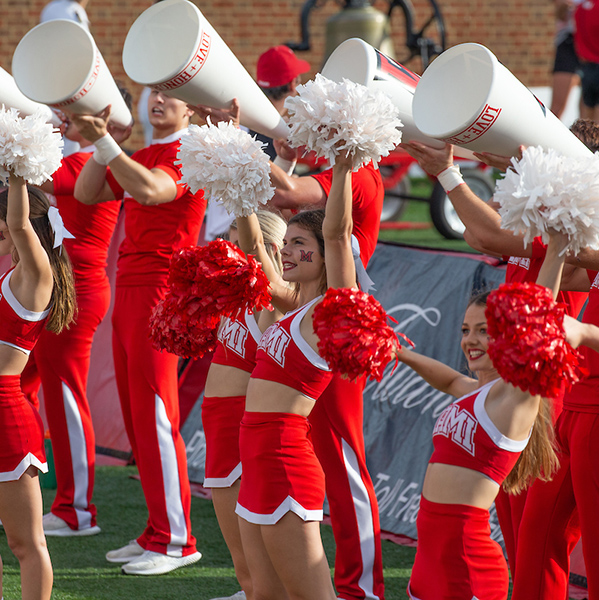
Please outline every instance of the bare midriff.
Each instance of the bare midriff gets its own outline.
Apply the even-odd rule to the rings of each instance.
[[[288,386],[275,382],[262,379],[257,379],[251,378],[247,388],[246,403],[246,410],[250,412],[278,412],[295,414],[306,417],[309,415],[314,406],[315,401],[302,394],[296,390]]]
[[[206,397],[222,397],[245,396],[251,373],[235,367],[212,363],[209,370],[204,392]]]
[[[497,483],[478,471],[463,467],[438,463],[430,463],[427,469],[423,486],[422,494],[429,501],[441,504],[458,504],[472,506],[488,510],[491,506],[497,495],[500,487]]]

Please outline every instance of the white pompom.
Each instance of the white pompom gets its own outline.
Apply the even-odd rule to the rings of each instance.
[[[270,170],[269,157],[262,151],[263,144],[244,131],[230,123],[220,122],[217,127],[209,123],[203,126],[189,125],[189,134],[182,137],[177,161],[181,166],[182,177],[181,182],[188,185],[193,194],[202,189],[210,197],[220,199],[228,213],[237,216],[247,216],[257,211],[260,205],[266,204],[274,194],[274,189],[270,184]]]
[[[46,122],[46,116],[41,111],[20,119],[17,109],[6,109],[3,104],[0,110],[0,177],[6,178],[9,170],[34,185],[40,185],[49,179],[61,164],[63,142],[60,133],[50,124]]]
[[[344,79],[342,83],[336,83],[317,73],[314,80],[297,87],[298,96],[286,98],[285,105],[289,112],[290,135],[288,139],[293,146],[298,147],[304,146],[309,150],[314,151],[319,158],[324,156],[333,166],[336,157],[341,151],[348,150],[353,158],[353,171],[372,161],[376,166],[381,157],[386,156],[401,142],[401,132],[399,128],[403,126],[398,117],[398,109],[384,93],[371,91],[366,87]]]
[[[529,147],[524,151],[521,161],[512,160],[515,170],[509,169],[504,178],[498,181],[494,199],[500,206],[501,226],[524,236],[525,246],[539,235],[544,243],[549,243],[548,229],[553,229],[568,235],[569,243],[563,252],[578,253],[581,248],[599,249],[599,153],[585,158],[563,156],[554,150],[544,150],[540,147]]]

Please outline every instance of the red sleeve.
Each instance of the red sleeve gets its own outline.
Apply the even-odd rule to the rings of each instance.
[[[175,182],[177,189],[175,200],[180,198],[184,195],[189,192],[189,188],[184,184],[178,183],[182,176],[181,174],[180,165],[175,164],[178,159],[178,154],[180,142],[166,144],[161,147],[156,157],[151,166],[147,167],[151,169],[159,169],[165,172]],[[141,164],[146,164],[140,160]]]
[[[310,175],[319,183],[323,189],[327,197],[329,195],[332,183],[332,168],[329,168],[317,174]]]
[[[174,164],[177,159],[179,144],[170,143],[162,145],[155,145],[144,148],[134,153],[131,157],[135,161],[149,169],[159,169],[165,172],[175,182],[177,189],[177,193],[174,200],[178,199],[189,191],[186,185],[178,183],[181,178],[180,167]],[[116,199],[122,198],[124,194],[123,189],[112,174],[108,168],[106,179]]]
[[[157,156],[157,160],[152,166],[147,168],[153,169],[157,168],[168,174],[176,184],[180,180],[181,176],[180,166],[176,165],[177,158],[179,147],[179,143],[170,143],[165,145],[161,152]],[[138,161],[143,164],[143,161]]]
[[[154,169],[159,169],[163,171],[172,178],[176,185],[177,189],[177,193],[175,199],[178,199],[188,192],[189,192],[189,188],[186,184],[178,183],[182,176],[179,167],[172,164],[158,164],[151,168]],[[176,158],[176,152],[175,155]]]

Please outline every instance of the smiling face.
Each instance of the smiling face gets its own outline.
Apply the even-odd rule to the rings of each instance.
[[[489,345],[489,337],[487,333],[487,322],[485,314],[485,307],[477,304],[471,304],[467,309],[464,318],[462,329],[461,347],[467,359],[469,369],[474,372],[483,370],[494,369],[491,360],[487,352]]]
[[[165,137],[188,126],[190,117],[194,113],[187,106],[185,102],[165,95],[161,92],[152,89],[149,97],[148,104],[148,111],[150,123],[154,129],[154,137]]]
[[[283,280],[290,282],[299,282],[320,281],[324,271],[324,258],[321,253],[315,234],[295,224],[290,224],[287,229],[281,252],[283,271]]]

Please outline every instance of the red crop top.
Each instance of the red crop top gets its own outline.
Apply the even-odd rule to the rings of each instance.
[[[262,334],[257,324],[253,313],[249,310],[243,317],[234,319],[224,318],[218,333],[218,343],[212,359],[212,363],[238,368],[251,374],[256,364],[256,354],[258,343]]]
[[[29,355],[43,330],[49,310],[41,312],[33,312],[24,308],[16,298],[10,288],[9,283],[13,270],[13,268],[3,275],[0,281],[0,344],[11,346]]]
[[[480,472],[500,485],[511,471],[521,453],[527,445],[528,440],[516,441],[504,436],[492,422],[485,409],[485,401],[490,389],[496,380],[455,401],[443,411],[436,423],[433,432],[434,451],[429,462],[460,466]]]
[[[252,374],[252,379],[262,379],[276,382],[291,387],[311,399],[316,401],[332,379],[332,374],[325,360],[318,355],[300,334],[300,324],[303,317],[312,305],[321,298],[319,297],[293,312],[289,313],[282,319],[268,328],[260,339],[256,356],[256,366]]]

